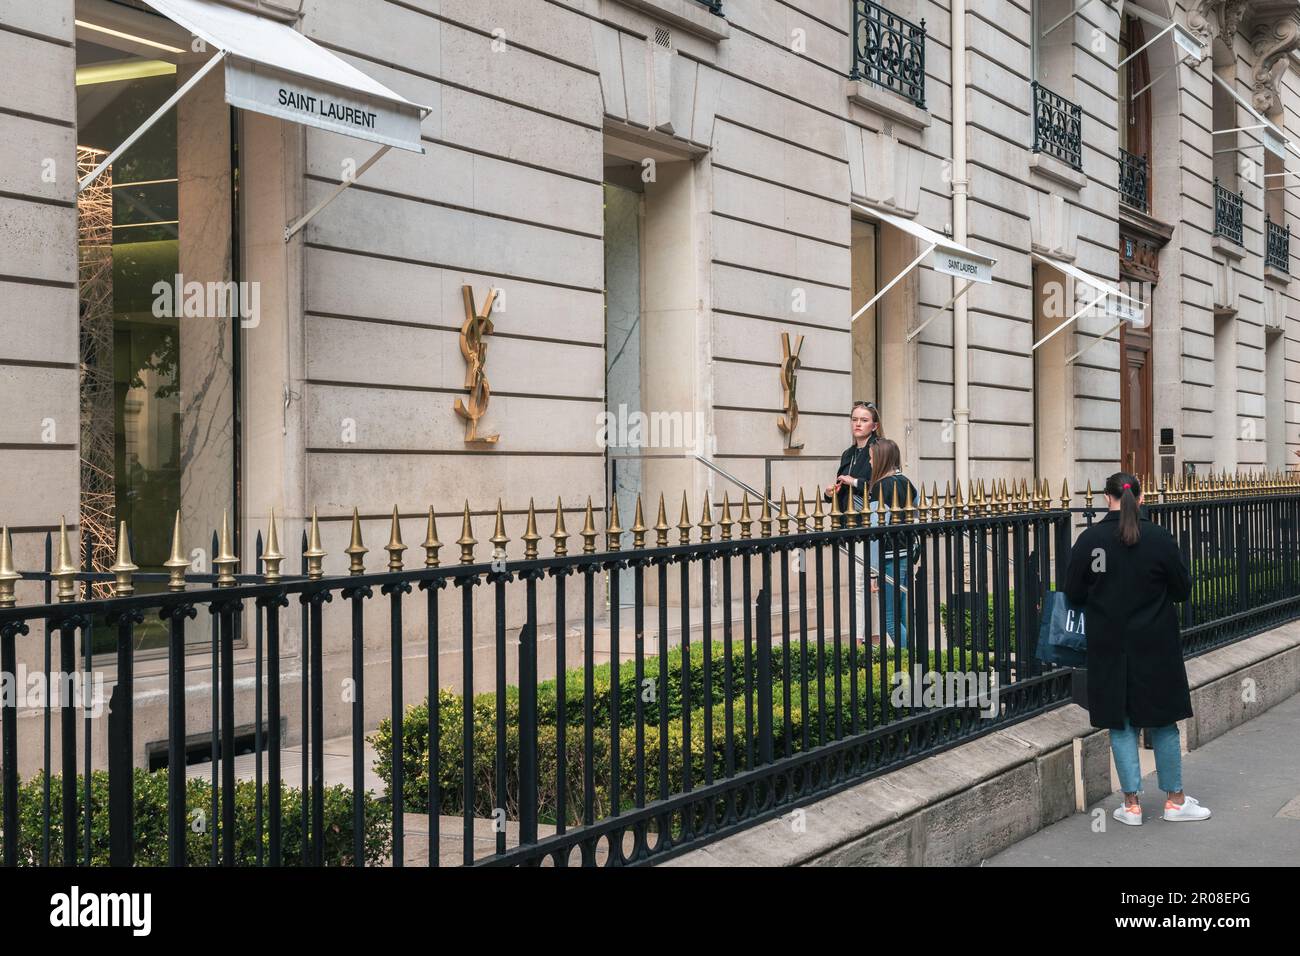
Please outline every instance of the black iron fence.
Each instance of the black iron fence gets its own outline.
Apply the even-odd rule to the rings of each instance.
[[[1279,225],[1266,216],[1265,222],[1266,228],[1266,266],[1289,274],[1289,243],[1290,235],[1289,224],[1284,227]]]
[[[1148,164],[1146,156],[1131,153],[1121,147],[1119,151],[1119,193],[1121,202],[1135,209],[1145,212],[1148,206]]]
[[[345,573],[327,575],[318,522],[302,542],[301,574],[283,576],[277,536],[256,545],[258,575],[238,574],[226,531],[215,542],[214,574],[189,575],[178,536],[167,574],[139,575],[122,540],[111,575],[78,573],[65,542],[52,540],[46,571],[16,573],[6,533],[0,553],[0,664],[12,675],[21,656],[83,679],[106,671],[113,688],[106,715],[94,715],[72,694],[34,706],[44,725],[20,740],[20,701],[5,697],[2,715],[4,864],[269,865],[622,865],[658,861],[1071,699],[1071,671],[1045,668],[1033,655],[1043,594],[1060,585],[1074,532],[1095,517],[1090,487],[1082,509],[1025,482],[939,494],[847,516],[806,500],[735,509],[727,498],[669,524],[661,496],[656,523],[621,528],[616,507],[599,530],[589,502],[581,532],[568,534],[560,507],[545,539],[530,505],[522,555],[511,558],[499,504],[490,561],[480,561],[468,504],[462,514],[459,564],[442,565],[435,521],[429,514],[421,567],[405,568],[399,518],[394,513],[384,570],[369,569],[355,513]],[[1177,536],[1196,582],[1183,608],[1183,640],[1189,656],[1274,625],[1300,614],[1300,482],[1280,475],[1173,486],[1151,496],[1150,516]],[[165,748],[144,768],[138,718],[151,703],[165,708]],[[137,634],[151,625],[166,629],[166,657],[136,660]],[[13,606],[19,577],[45,592],[43,603]],[[332,779],[339,738],[350,742],[343,775]],[[91,646],[106,628],[111,654],[94,658]],[[80,587],[111,588],[113,596],[81,598]],[[622,576],[633,578],[632,600],[620,603]],[[568,538],[582,537],[581,553],[569,553]]]
[[[1033,108],[1033,151],[1045,153],[1062,161],[1077,170],[1082,170],[1081,135],[1081,107],[1043,86],[1036,81],[1031,81]]]
[[[1243,197],[1241,193],[1234,193],[1220,183],[1216,176],[1213,184],[1214,190],[1214,235],[1223,237],[1238,245],[1243,245],[1242,218]]]
[[[853,15],[853,29],[854,43],[851,79],[863,79],[904,96],[920,108],[925,109],[925,50],[926,32],[924,19],[917,24],[895,14],[871,0],[854,0]]]

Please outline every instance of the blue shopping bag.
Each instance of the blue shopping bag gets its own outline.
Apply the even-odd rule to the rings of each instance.
[[[1060,666],[1081,667],[1086,666],[1086,639],[1084,609],[1071,604],[1064,593],[1059,591],[1048,591],[1045,597],[1035,657],[1046,663]]]

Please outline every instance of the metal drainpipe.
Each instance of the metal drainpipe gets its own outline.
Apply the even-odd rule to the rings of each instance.
[[[952,225],[954,242],[967,245],[967,160],[965,0],[951,0],[951,31],[952,155]],[[954,476],[959,485],[970,485],[969,443],[969,399],[967,301],[963,296],[953,304],[953,375],[954,379],[953,412],[955,423],[955,443]]]

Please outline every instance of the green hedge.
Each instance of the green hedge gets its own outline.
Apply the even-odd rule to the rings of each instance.
[[[167,772],[134,769],[134,861],[137,866],[167,866],[168,860]],[[213,828],[217,831],[220,850],[220,819],[212,820],[212,793],[209,780],[193,777],[186,782],[186,859],[188,866],[210,865]],[[326,865],[349,866],[353,864],[352,790],[338,784],[324,789],[324,858]],[[19,788],[19,865],[39,865],[43,843],[43,773],[24,781]],[[257,844],[255,810],[256,782],[238,780],[235,792],[236,840],[236,864],[255,865]],[[98,769],[91,774],[91,865],[109,865],[108,772]],[[365,863],[379,865],[391,856],[392,841],[390,809],[369,792],[365,796]],[[300,866],[303,844],[301,792],[297,788],[281,787],[282,845],[285,866]],[[57,865],[62,859],[61,777],[51,776],[51,862]],[[84,777],[77,777],[77,864],[84,858]],[[263,860],[269,861],[269,785],[263,784]]]
[[[444,688],[439,691],[439,813],[457,815],[464,811],[463,752],[463,699]],[[493,693],[473,697],[473,759],[471,771],[474,816],[490,817],[496,806],[496,702]],[[429,709],[425,701],[407,708],[403,721],[404,802],[408,812],[424,812],[429,805]],[[564,742],[567,822],[580,823],[584,796],[585,726],[583,722],[582,671],[577,671],[577,691],[570,671],[565,684],[570,688]],[[726,725],[719,667],[715,676],[712,732],[707,732],[702,706],[691,706],[692,778],[697,783],[703,781],[706,762],[711,762],[716,778],[725,775]],[[592,681],[605,690],[593,712],[594,818],[606,816],[613,806],[607,669],[605,682]],[[538,725],[538,778],[540,818],[553,823],[558,817],[559,734],[553,706]],[[621,700],[619,801],[622,807],[635,806],[636,735],[634,685],[622,681],[626,695]],[[802,750],[804,723],[808,722],[810,747],[821,744],[815,648],[809,648],[808,712],[801,710],[801,682],[791,680],[791,750]],[[519,714],[517,688],[510,687],[506,699],[506,818],[519,818]],[[684,766],[680,682],[670,682],[668,741],[668,793],[681,792]],[[658,711],[647,706],[644,736],[647,799],[654,799],[660,788]],[[393,727],[387,719],[370,739],[376,750],[375,771],[391,794]],[[745,733],[745,694],[738,682],[732,703],[734,767],[744,768],[749,740]],[[779,754],[785,751],[785,719],[782,669],[773,661],[773,748]],[[844,728],[852,727],[850,670],[846,648],[840,676],[841,702],[839,717]],[[828,647],[825,682],[827,742],[835,737],[833,657]],[[873,725],[882,722],[879,659],[872,661],[870,678],[874,693],[869,703]],[[869,681],[862,659],[857,674],[860,720],[865,722],[868,704],[862,697]],[[757,735],[758,694],[755,688],[749,695]],[[943,670],[943,656],[931,652],[929,670]],[[892,689],[893,657],[885,662],[886,686]],[[680,674],[680,654],[670,654],[671,671]],[[646,661],[646,674],[657,674],[657,658]],[[984,658],[968,658],[968,667],[982,666]],[[703,647],[692,647],[692,659],[702,658]],[[715,666],[721,655],[721,643],[715,644]]]
[[[992,595],[986,595],[984,604],[985,608],[985,650],[994,651],[996,646],[995,610]],[[963,610],[962,647],[974,648],[977,638],[973,626],[973,609],[968,607]],[[1006,645],[1014,651],[1016,644],[1015,592],[1012,590],[1008,592],[1007,612],[1009,631]],[[950,609],[947,604],[940,604],[940,614],[948,635],[955,635],[957,631],[956,609]]]

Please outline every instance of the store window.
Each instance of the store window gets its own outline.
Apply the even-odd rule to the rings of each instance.
[[[211,74],[127,149],[79,194],[83,566],[103,571],[112,561],[118,521],[128,522],[134,559],[142,572],[161,572],[171,550],[174,515],[180,511],[185,557],[209,571],[211,535],[228,509],[236,529],[234,377],[240,303],[233,225],[236,206],[231,110],[224,103],[221,75]],[[189,36],[163,18],[115,3],[79,4],[76,56],[77,128],[79,179],[90,174],[176,91],[207,57],[192,55]],[[166,640],[160,621],[137,628],[138,648],[159,646]],[[96,635],[96,652],[111,648],[111,637]]]

